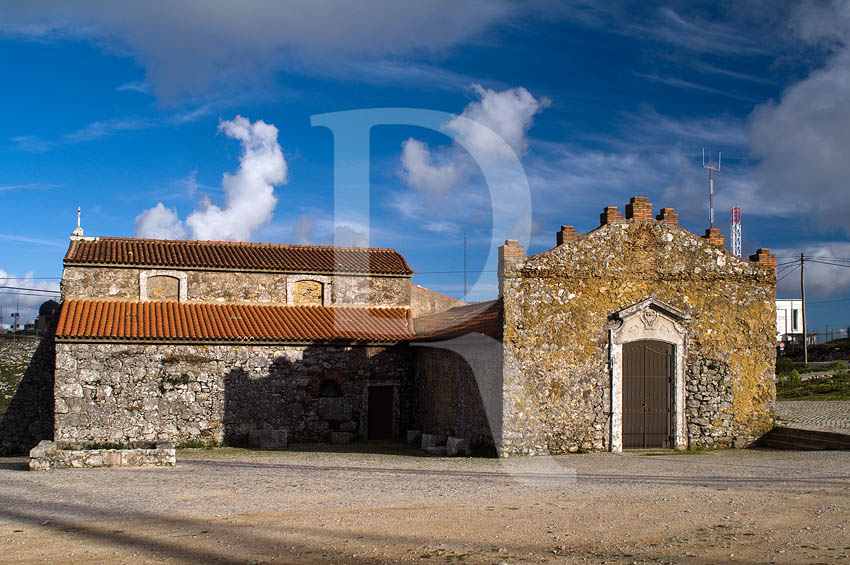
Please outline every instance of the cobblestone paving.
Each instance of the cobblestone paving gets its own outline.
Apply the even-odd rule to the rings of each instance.
[[[843,433],[850,433],[850,401],[776,401],[776,412],[778,423],[795,428]]]

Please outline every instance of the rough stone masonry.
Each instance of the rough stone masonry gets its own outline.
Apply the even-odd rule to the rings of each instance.
[[[675,345],[670,447],[746,446],[773,427],[775,342],[775,257],[761,249],[747,262],[722,249],[722,236],[714,229],[699,237],[678,226],[674,210],[666,209],[653,219],[651,204],[644,198],[632,198],[624,219],[614,207],[605,208],[598,228],[580,237],[570,225],[561,229],[556,248],[531,257],[515,242],[509,241],[501,250],[500,284],[503,299],[504,399],[502,454],[622,449],[622,347],[632,339],[655,339]]]

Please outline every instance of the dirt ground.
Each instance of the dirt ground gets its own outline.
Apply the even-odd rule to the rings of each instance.
[[[850,559],[850,452],[803,453],[762,450],[733,450],[684,455],[668,453],[582,454],[550,458],[478,459],[426,458],[397,445],[352,447],[335,453],[322,446],[276,453],[228,449],[180,451],[177,468],[69,470],[27,473],[24,458],[0,459],[0,563],[203,563],[226,562],[449,563],[847,563]]]

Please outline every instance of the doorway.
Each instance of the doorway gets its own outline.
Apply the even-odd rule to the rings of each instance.
[[[671,439],[673,362],[674,346],[666,342],[651,340],[641,340],[623,344],[622,402],[623,418],[623,448],[666,448],[671,446]]]
[[[393,415],[395,391],[395,386],[387,385],[389,386],[372,386],[368,387],[368,434],[367,438],[370,440],[389,440],[393,439]]]

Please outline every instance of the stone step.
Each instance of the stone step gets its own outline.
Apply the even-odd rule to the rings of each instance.
[[[757,442],[757,446],[779,449],[800,450],[850,450],[850,434],[845,434],[830,432],[825,432],[784,427],[776,427]]]

